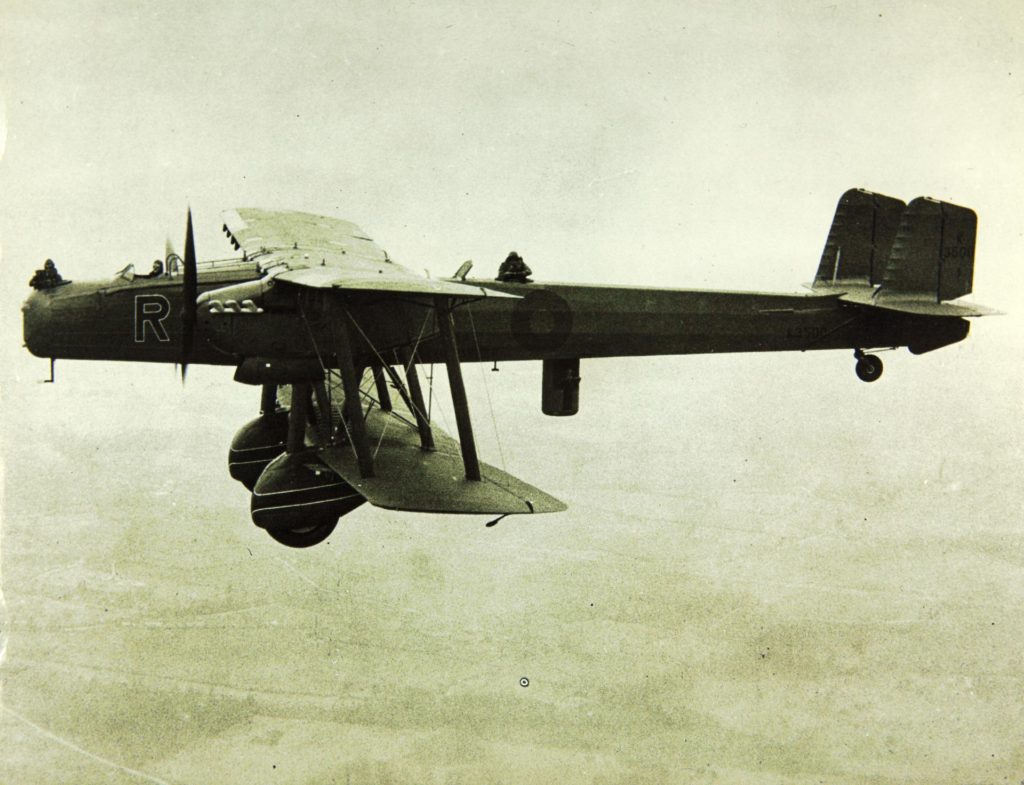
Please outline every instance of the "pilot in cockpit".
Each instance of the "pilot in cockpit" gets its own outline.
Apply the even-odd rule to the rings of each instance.
[[[151,279],[161,277],[164,271],[164,264],[160,259],[156,259],[153,263],[151,271],[148,274],[137,277]]]

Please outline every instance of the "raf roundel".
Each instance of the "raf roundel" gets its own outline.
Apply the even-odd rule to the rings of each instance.
[[[511,332],[517,343],[527,350],[544,352],[558,349],[565,343],[572,331],[573,321],[573,314],[567,302],[560,296],[548,290],[537,289],[515,303],[511,318]]]

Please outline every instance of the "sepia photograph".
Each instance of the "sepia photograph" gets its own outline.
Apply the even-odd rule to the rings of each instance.
[[[1018,785],[1024,778],[1024,9],[1010,0],[878,2],[410,2],[5,0],[0,12],[0,780],[11,785],[420,785],[671,785]]]

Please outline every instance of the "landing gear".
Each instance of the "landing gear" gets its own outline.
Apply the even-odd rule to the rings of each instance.
[[[876,355],[864,354],[863,350],[857,349],[854,353],[856,360],[855,371],[858,378],[865,382],[874,382],[882,375],[883,369],[883,363]]]
[[[337,521],[330,523],[306,527],[289,529],[266,529],[267,533],[278,543],[294,548],[306,548],[319,544],[329,537],[337,525]]]
[[[283,453],[269,462],[257,481],[251,496],[251,516],[255,525],[266,530],[274,540],[289,547],[304,548],[318,544],[330,536],[340,518],[365,502],[365,498],[328,467],[318,460],[313,449],[300,452]]]

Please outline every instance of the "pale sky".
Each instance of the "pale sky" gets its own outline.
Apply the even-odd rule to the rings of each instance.
[[[559,3],[471,4],[339,4],[329,13],[318,3],[6,3],[3,15],[0,79],[6,102],[7,145],[0,173],[0,225],[4,268],[21,280],[48,255],[78,276],[108,273],[132,257],[149,258],[168,232],[180,236],[185,206],[191,203],[201,234],[200,255],[221,255],[218,211],[240,205],[277,206],[339,214],[360,223],[401,262],[446,271],[469,257],[492,267],[515,246],[544,278],[788,290],[812,275],[837,197],[855,185],[904,198],[927,195],[972,206],[980,215],[976,292],[1008,311],[1023,289],[1017,268],[1024,246],[1019,218],[1024,118],[1023,15],[1016,2],[988,3],[966,9],[962,3],[600,3],[567,7]]]
[[[672,752],[697,743],[723,782],[779,781],[902,782],[906,761],[922,762],[920,783],[994,781],[1019,768],[1019,736],[1005,712],[1019,709],[1020,549],[1024,423],[1024,8],[1020,2],[600,2],[596,3],[154,2],[0,0],[0,369],[5,472],[6,543],[5,572],[19,574],[11,649],[19,709],[30,720],[86,727],[89,704],[68,693],[56,704],[32,681],[34,649],[124,640],[181,680],[196,660],[153,638],[128,603],[113,637],[53,622],[53,640],[32,637],[37,592],[90,615],[90,586],[130,580],[173,620],[196,561],[206,564],[198,603],[247,605],[263,587],[270,607],[300,582],[285,556],[253,544],[245,495],[227,479],[223,461],[232,431],[255,414],[256,391],[233,384],[230,369],[193,369],[185,392],[169,368],[65,362],[55,386],[37,384],[49,368],[21,347],[20,308],[33,270],[51,256],[67,279],[104,278],[130,262],[147,269],[168,237],[181,248],[188,205],[194,210],[199,258],[230,256],[218,213],[243,206],[305,210],[354,220],[405,266],[450,275],[468,258],[485,277],[515,248],[541,280],[794,292],[814,275],[838,196],[853,186],[909,200],[921,194],[972,207],[979,215],[974,297],[1008,315],[977,320],[967,341],[920,358],[894,352],[878,385],[860,385],[848,353],[584,362],[581,415],[556,422],[538,415],[539,368],[466,373],[484,459],[495,462],[495,432],[505,433],[509,470],[568,500],[571,510],[550,524],[490,529],[505,552],[446,522],[361,508],[342,548],[297,560],[307,583],[354,588],[330,601],[361,622],[369,646],[337,655],[367,672],[366,689],[418,699],[444,667],[473,701],[528,672],[501,659],[521,639],[535,685],[523,710],[465,715],[496,738],[522,727],[527,752],[549,741],[550,712],[593,705],[597,733],[620,744],[620,782],[679,765]],[[119,704],[99,697],[108,719],[70,738],[119,762],[150,764],[171,782],[205,780],[190,768],[228,760],[219,782],[260,780],[244,761],[273,744],[200,737],[195,757],[171,748],[157,717],[153,751],[118,747]],[[671,706],[709,712],[629,737],[616,735],[649,667],[694,687]],[[260,659],[264,640],[251,633],[252,672],[206,648],[215,677],[244,693],[296,658],[329,669],[294,612],[295,647]],[[792,682],[746,677],[749,635],[792,643]],[[36,754],[97,766],[20,722],[26,772],[76,774]],[[426,643],[414,667],[379,676],[380,651],[402,648],[407,620]],[[552,748],[538,758],[536,782],[561,769],[586,783],[590,770]],[[614,608],[584,622],[572,600],[606,591]],[[637,705],[664,721],[670,700],[652,692]],[[668,628],[689,642],[685,655],[654,645]],[[498,745],[484,773],[513,771],[499,755],[528,759]],[[198,535],[191,512],[212,499],[219,505]],[[293,759],[316,765],[300,728]],[[38,535],[65,524],[94,537]],[[569,658],[533,662],[533,644]],[[41,630],[65,605],[39,606]],[[64,503],[50,494],[61,483],[79,490]],[[468,666],[447,648],[454,639],[476,662]],[[415,761],[434,772],[436,744]],[[640,592],[666,601],[644,605],[618,583]],[[788,752],[760,770],[763,749]],[[539,612],[518,616],[520,592]],[[116,671],[104,648],[92,661]],[[189,712],[185,691],[166,699]],[[651,756],[630,763],[631,744]],[[136,521],[121,506],[138,497]],[[495,645],[488,624],[510,636]],[[639,551],[657,568],[637,570]]]

